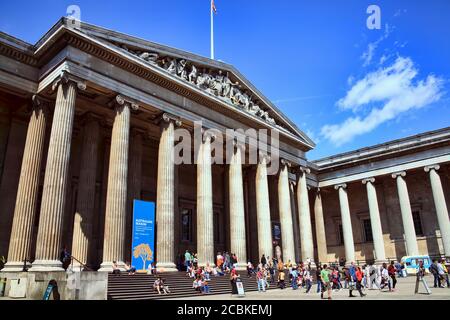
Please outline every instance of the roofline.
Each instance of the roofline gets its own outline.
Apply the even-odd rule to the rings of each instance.
[[[410,147],[419,147],[423,145],[423,143],[417,145],[418,142],[427,141],[432,141],[442,135],[447,136],[450,140],[450,127],[445,127],[440,129],[424,132],[414,135],[378,144],[331,156],[311,161],[311,163],[315,164],[319,169],[331,164],[339,165],[343,165],[357,161],[363,161],[368,158],[373,157],[379,157],[390,153],[394,151],[401,151],[406,150]],[[419,138],[426,138],[422,140]]]
[[[127,38],[131,41],[147,46],[160,47],[161,51],[165,51],[174,55],[179,55],[179,51],[191,59],[195,60],[200,63],[205,63],[219,68],[226,69],[234,73],[235,76],[242,79],[245,84],[248,85],[251,90],[258,95],[260,100],[264,101],[281,119],[291,126],[295,133],[305,140],[307,146],[312,149],[316,147],[316,145],[313,140],[300,129],[277,107],[252,84],[242,73],[237,70],[237,68],[230,64],[225,62],[216,60],[180,49],[154,42],[138,37],[130,35],[85,22],[81,22],[81,25],[90,28],[109,32],[113,35]],[[61,24],[66,25],[68,18],[62,17],[52,28],[46,35],[58,29]],[[36,44],[45,42],[45,36]]]

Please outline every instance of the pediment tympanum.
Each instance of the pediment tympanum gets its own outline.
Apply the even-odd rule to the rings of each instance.
[[[232,81],[229,72],[218,69],[206,68],[186,59],[173,57],[159,54],[158,52],[132,49],[120,43],[112,43],[116,46],[136,56],[150,64],[164,70],[168,73],[177,77],[233,105],[234,106],[262,119],[272,125],[277,125],[275,119],[269,116],[269,112],[263,109],[253,98],[250,91],[237,81]]]

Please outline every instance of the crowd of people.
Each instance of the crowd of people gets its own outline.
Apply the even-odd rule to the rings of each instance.
[[[349,266],[339,263],[314,265],[308,257],[305,262],[293,263],[289,260],[285,263],[280,259],[263,255],[256,267],[248,260],[247,265],[247,277],[255,277],[257,285],[258,292],[265,292],[271,285],[283,290],[289,286],[294,290],[303,290],[307,294],[313,293],[312,286],[316,285],[315,292],[323,298],[332,299],[332,292],[348,290],[348,297],[356,297],[352,292],[356,291],[361,298],[367,295],[366,290],[377,290],[391,292],[396,291],[397,277],[406,277],[405,264],[393,261],[381,265],[367,264],[360,266],[352,262]],[[232,294],[237,294],[237,282],[241,280],[237,270],[238,258],[235,253],[218,252],[216,258],[215,265],[208,263],[204,266],[199,266],[197,254],[186,250],[179,267],[192,279],[192,288],[202,294],[209,294],[211,277],[229,275],[232,290]],[[429,267],[429,271],[433,276],[435,288],[450,288],[449,278],[445,260],[433,260],[433,264]],[[164,279],[158,276],[155,281],[153,287],[159,294],[169,294],[170,290]],[[417,274],[416,294],[419,282],[423,283],[428,293],[431,293],[424,278],[425,269],[422,265]],[[136,269],[127,261],[125,267],[127,273],[131,275],[136,273]],[[158,275],[153,262],[148,269],[148,273]],[[119,273],[119,269],[114,261],[113,266],[113,273]]]

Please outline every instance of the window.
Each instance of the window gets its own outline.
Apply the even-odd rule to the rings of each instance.
[[[192,241],[192,210],[190,209],[182,209],[181,216],[181,240],[184,241]]]
[[[342,244],[340,245],[344,244],[344,237],[342,225],[340,222],[339,227],[339,244]]]
[[[371,223],[370,219],[364,219],[363,222],[363,226],[364,236],[365,242],[371,242],[373,241],[373,237],[372,232]]]
[[[421,221],[420,213],[419,211],[415,211],[412,213],[414,225],[415,231],[417,236],[423,236],[423,231]]]

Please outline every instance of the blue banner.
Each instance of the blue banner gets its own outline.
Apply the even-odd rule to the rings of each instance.
[[[145,272],[154,259],[154,245],[155,223],[155,203],[138,200],[133,200],[133,229],[132,248],[131,252],[132,256],[132,264],[136,269],[138,271],[145,270]]]

